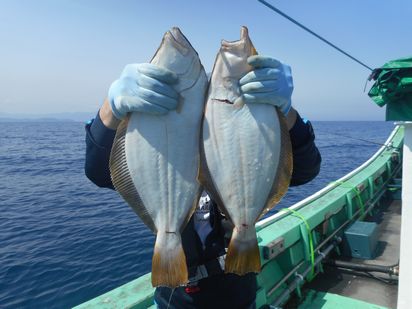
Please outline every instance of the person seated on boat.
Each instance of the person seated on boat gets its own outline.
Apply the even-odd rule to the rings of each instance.
[[[224,273],[224,259],[227,242],[225,236],[230,225],[207,194],[203,192],[197,209],[182,233],[182,240],[187,262],[190,283],[186,286],[173,289],[165,287],[158,287],[155,292],[155,301],[159,308],[255,308],[256,288],[257,290],[256,274],[250,273],[243,276]],[[130,112],[138,112],[156,114],[165,114],[177,105],[173,100],[178,97],[173,89],[173,85],[178,79],[174,73],[147,63],[145,67],[150,67],[150,74],[139,71],[140,65],[131,65],[135,70],[131,76],[124,76],[114,82],[110,88],[108,97],[104,102],[95,118],[86,125],[86,153],[85,172],[88,178],[99,187],[114,189],[109,172],[109,160],[116,129],[122,119]],[[321,156],[315,144],[315,136],[310,122],[302,119],[291,103],[293,84],[290,67],[270,57],[257,55],[247,59],[253,70],[245,75],[239,82],[241,92],[247,104],[271,104],[279,108],[285,115],[291,140],[293,156],[293,170],[290,186],[306,184],[320,172]],[[112,98],[123,95],[133,96],[132,100],[116,100]],[[153,100],[147,100],[148,94]]]

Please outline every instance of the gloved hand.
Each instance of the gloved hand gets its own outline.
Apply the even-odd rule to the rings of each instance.
[[[149,63],[144,63],[140,64],[130,64],[125,67],[119,79],[113,82],[109,90],[108,97],[112,111],[115,117],[122,120],[128,112],[139,112],[159,115],[168,113],[168,111],[176,109],[178,101],[178,94],[172,85],[177,82],[178,78],[176,74],[168,70]]]
[[[291,107],[291,97],[293,90],[293,81],[290,66],[287,65],[273,58],[259,55],[249,56],[247,61],[254,69],[241,78],[239,82],[243,100],[246,104],[251,103],[265,103],[278,106],[284,115],[287,115]]]

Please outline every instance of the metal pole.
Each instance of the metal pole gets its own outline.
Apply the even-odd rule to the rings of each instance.
[[[403,122],[404,128],[403,164],[402,179],[402,206],[401,229],[400,263],[399,267],[400,271],[399,280],[398,294],[397,309],[406,309],[411,308],[412,300],[412,247],[410,243],[411,242],[412,228],[412,122]]]
[[[312,269],[311,265],[304,270],[302,274],[296,274],[296,277],[292,282],[275,301],[271,308],[277,308],[282,305],[285,300],[289,297],[290,293],[294,291],[305,279],[304,279],[309,273]],[[319,264],[320,262],[326,258],[326,257],[332,250],[334,248],[341,242],[341,238],[338,237],[338,238],[322,251],[319,254],[315,260],[315,266]]]

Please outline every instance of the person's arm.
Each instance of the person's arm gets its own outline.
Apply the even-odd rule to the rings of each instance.
[[[321,160],[321,155],[315,143],[315,137],[311,123],[307,120],[303,120],[296,111],[296,119],[293,125],[289,130],[292,147],[293,157],[293,171],[290,186],[295,186],[304,184],[314,179],[318,174],[320,170]]]
[[[321,156],[319,151],[315,144],[315,137],[312,126],[310,122],[302,119],[297,111],[292,106],[286,117],[286,121],[290,136],[292,146],[293,160],[293,171],[290,186],[295,186],[304,184],[314,179],[318,174],[320,170],[321,160]]]
[[[109,163],[111,149],[115,135],[116,129],[120,122],[112,113],[109,104],[106,99],[94,120],[86,124],[86,149],[85,172],[86,176],[95,184],[100,187],[102,187],[114,189],[110,176]]]
[[[105,126],[106,127],[113,130],[116,130],[121,121],[115,117],[110,106],[109,100],[107,99],[106,99],[100,109],[98,114],[101,120]]]

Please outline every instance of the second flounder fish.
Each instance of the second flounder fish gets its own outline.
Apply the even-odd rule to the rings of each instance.
[[[225,215],[233,223],[234,227],[226,258],[225,271],[242,275],[247,273],[260,271],[260,257],[255,228],[256,221],[276,204],[287,191],[292,171],[292,156],[289,135],[283,114],[271,104],[242,104],[238,83],[239,79],[253,69],[247,63],[247,58],[256,53],[246,27],[242,27],[240,40],[233,42],[222,41],[221,47],[216,59],[209,87],[202,131],[201,154],[201,168],[199,179]]]

